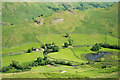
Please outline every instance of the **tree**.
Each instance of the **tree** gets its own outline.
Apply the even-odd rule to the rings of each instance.
[[[41,48],[45,49],[45,45],[42,45]]]
[[[99,51],[100,48],[101,50],[101,46],[100,45],[96,43],[91,49],[93,51]]]
[[[34,51],[36,50],[32,47],[31,50]]]
[[[44,51],[43,54],[46,55],[49,53],[46,51]]]
[[[11,66],[16,68],[17,66],[18,68],[19,63],[16,61],[12,61],[11,65],[10,63]]]
[[[107,67],[106,66],[106,65],[102,65],[102,69]]]
[[[2,72],[6,72],[7,71],[6,67],[2,67]]]
[[[55,45],[54,41],[52,44],[53,45]]]
[[[48,49],[52,49],[52,45],[50,44],[45,44],[45,45]]]
[[[43,14],[40,15],[43,16]]]
[[[27,53],[31,53],[33,51],[30,49],[28,49]]]
[[[43,60],[47,60],[47,55],[46,57],[45,55]]]
[[[37,60],[37,62],[41,62],[43,59],[40,57],[38,57]]]
[[[64,47],[68,47],[69,45],[69,44],[65,42],[64,45]]]
[[[58,52],[59,51],[59,47],[57,46],[53,47],[52,48],[52,52]]]
[[[72,44],[72,40],[71,39],[68,40],[69,42],[70,47]]]

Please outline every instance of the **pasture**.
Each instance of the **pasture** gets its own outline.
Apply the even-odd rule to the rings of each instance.
[[[114,3],[100,3],[98,7],[98,3],[73,3],[69,4],[61,3],[43,3],[3,3],[2,9],[3,8],[2,14],[3,12],[3,21],[5,24],[2,29],[2,62],[2,66],[8,66],[3,69],[2,77],[5,78],[118,78],[117,74],[118,70],[118,62],[119,60],[118,55],[120,51],[115,48],[113,49],[108,48],[104,48],[102,47],[99,51],[107,52],[112,53],[108,55],[104,55],[95,60],[88,60],[86,56],[87,54],[91,53],[94,55],[98,55],[97,51],[92,51],[90,50],[95,43],[106,43],[110,45],[119,45],[118,41],[120,40],[118,34],[118,8],[117,10],[118,5],[117,3],[113,4]],[[47,45],[50,47],[44,46],[43,50],[44,49],[47,52],[35,51],[34,50],[30,53],[26,53],[28,49],[34,48],[39,49],[37,48],[41,48],[41,44],[48,44],[50,43],[55,43],[55,45]],[[68,38],[64,37],[65,33],[68,33],[73,42],[72,46],[66,47],[62,47],[66,41],[68,44]],[[8,65],[13,61],[17,61],[22,65],[20,65],[16,62],[15,62],[9,66]],[[57,60],[61,60],[59,64],[55,63],[55,60],[57,63]],[[66,73],[61,73],[61,71],[66,71]],[[69,61],[71,63],[67,64],[65,63]],[[52,46],[54,46],[55,47],[49,48]],[[31,63],[29,65],[29,62],[33,62]],[[58,66],[56,68],[56,65],[60,65]],[[10,73],[12,72],[12,69],[14,73]],[[38,22],[39,20],[39,23],[35,23]],[[56,44],[58,47],[55,46]],[[42,58],[37,58],[40,57]],[[6,74],[5,72],[6,69]],[[19,72],[14,72],[17,71]]]
[[[22,63],[32,61],[37,59],[37,57],[43,57],[42,51],[41,53],[39,50],[39,52],[25,53],[20,54],[10,55],[2,56],[2,66],[6,66],[10,64],[13,60],[15,61],[19,61],[17,62]]]
[[[61,47],[62,45],[63,47],[64,42],[68,42],[68,39],[62,36],[65,34],[42,34],[44,35],[40,34],[42,35],[37,35],[36,37],[37,41],[33,41],[32,43],[32,41],[27,43],[23,43],[19,45],[14,46],[7,48],[2,48],[2,54],[9,53],[13,53],[13,52],[17,53],[22,51],[23,52],[29,49],[30,48],[34,47],[35,48],[40,48],[41,44],[42,42],[42,44],[51,43],[53,42],[57,45]],[[80,45],[94,45],[96,43],[105,43],[105,37],[106,39],[106,43],[114,45],[118,45],[118,41],[119,39],[115,37],[109,35],[105,36],[104,34],[89,34],[75,33],[71,33],[69,34],[71,38],[72,40],[73,38],[73,46]],[[38,42],[39,41],[41,42]]]

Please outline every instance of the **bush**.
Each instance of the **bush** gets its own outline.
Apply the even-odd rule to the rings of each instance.
[[[2,72],[7,72],[8,71],[6,67],[2,67]]]
[[[58,52],[59,51],[59,47],[57,46],[53,47],[52,48],[52,52]]]
[[[46,57],[45,55],[43,60],[47,60],[47,55]]]
[[[2,67],[2,72],[6,72],[10,70],[11,68],[12,70],[12,66],[10,65],[6,67]]]
[[[81,63],[81,65],[84,65],[84,63]]]
[[[102,69],[106,68],[106,65],[104,65],[103,64]]]
[[[59,60],[53,61],[57,64],[61,64],[61,61]]]
[[[19,64],[17,61],[12,61],[12,63],[10,65],[13,67],[17,68]]]
[[[15,70],[17,71],[13,71],[16,72],[22,72],[24,70]]]
[[[43,59],[40,57],[38,57],[36,61],[39,62],[41,62]]]

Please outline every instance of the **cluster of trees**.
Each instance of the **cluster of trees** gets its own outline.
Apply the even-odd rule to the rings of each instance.
[[[2,68],[2,72],[6,72],[13,68],[14,68],[17,70],[14,72],[27,71],[31,69],[31,67],[38,66],[42,66],[50,64],[51,65],[59,64],[64,65],[72,66],[72,63],[70,62],[66,62],[62,60],[58,60],[52,61],[48,60],[47,56],[44,56],[44,58],[38,57],[37,60],[27,63],[23,65],[24,64],[18,64],[20,63],[16,61],[12,61],[12,62],[9,66],[3,67]]]
[[[43,52],[45,55],[52,52],[58,52],[59,51],[59,47],[57,46],[53,43],[52,44],[48,43],[50,44],[45,44],[45,47],[43,44],[41,48],[45,49],[44,50],[44,52]]]
[[[116,49],[120,49],[120,46],[119,45],[115,45],[105,44],[99,43],[100,46],[105,48]]]
[[[37,62],[38,65],[43,65],[41,66],[45,65],[49,65],[47,64],[53,65],[58,64],[65,65],[72,66],[72,63],[68,61],[68,62],[63,61],[65,60],[56,60],[52,61],[48,60],[47,56],[45,56],[43,60],[41,57],[38,57],[36,61],[34,62]]]
[[[50,6],[46,6],[49,8],[47,9],[52,9],[54,11],[61,10],[59,8],[55,8]]]
[[[68,61],[68,62],[63,61],[65,60],[56,60],[52,62],[56,63],[54,64],[58,64],[65,65],[72,66],[72,63]]]
[[[91,8],[106,8],[111,6],[111,4],[105,4],[93,3],[83,4],[85,3],[80,3],[80,5],[75,8],[72,9],[85,10]]]
[[[10,70],[11,68],[12,70],[12,66],[10,64],[9,66],[3,67],[2,68],[2,72],[6,72]]]
[[[100,46],[97,42],[91,49],[93,51],[99,51],[101,48],[101,44]]]
[[[105,44],[99,43],[100,44],[96,43],[91,49],[93,51],[98,51],[102,48],[101,47],[113,49],[120,49],[120,46],[118,45],[112,45],[104,43]]]
[[[65,8],[62,10],[68,10],[70,8],[68,7],[72,7],[70,5],[62,4],[61,5]]]
[[[63,37],[68,38],[68,42],[69,43],[65,42],[63,47],[65,48],[69,46],[72,46],[73,41],[70,37],[69,34],[66,33],[66,35],[63,35]]]
[[[69,43],[65,42],[63,47],[66,48],[67,48],[67,47],[72,45],[72,44],[71,40]]]
[[[12,62],[9,66],[3,67],[2,68],[2,72],[6,72],[13,68],[17,69],[16,70],[15,72],[20,71],[26,71],[31,69],[31,67],[29,66],[23,66],[22,64],[18,64],[20,63],[16,61],[12,61]]]
[[[39,15],[41,16],[37,16],[39,17],[43,16],[43,14]],[[34,19],[36,18],[31,18]]]

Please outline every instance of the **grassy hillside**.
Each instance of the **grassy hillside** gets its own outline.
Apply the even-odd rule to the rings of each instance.
[[[118,45],[118,10],[118,3],[63,3],[43,3],[45,2],[39,3],[32,3],[28,2],[28,3],[24,2],[18,3],[9,3],[5,2],[2,6],[3,21],[2,34],[2,67],[4,66],[8,66],[13,60],[18,62],[24,66],[30,62],[34,62],[35,66],[30,64],[32,66],[30,70],[29,71],[19,70],[23,72],[15,72],[17,68],[15,66],[6,73],[3,72],[2,75],[3,78],[118,78],[117,72],[119,71],[118,68],[118,62],[119,60],[118,55],[120,51],[116,49],[104,48],[103,47],[98,51],[103,52],[107,52],[111,54],[104,53],[104,55],[100,56],[101,53],[98,54],[97,51],[91,51],[92,46],[80,46],[83,45],[93,45],[96,43],[105,43],[105,42],[112,45]],[[54,41],[55,45],[59,46],[59,51],[57,52],[52,52],[46,55],[47,59],[46,58],[41,51],[33,51],[30,53],[26,53],[27,50],[32,48],[40,48],[41,44],[52,43]],[[66,38],[62,36],[66,34],[64,33],[68,33],[73,41],[73,46],[69,46],[68,48],[62,48],[63,44],[66,42],[68,42],[67,38]],[[38,65],[35,60],[39,57],[45,58],[40,62],[44,64]],[[95,60],[89,60],[90,54],[94,56],[99,57]],[[65,63],[71,62],[73,66],[66,66],[63,61],[64,59]],[[57,62],[61,61],[62,60],[61,64],[57,64],[53,65],[51,63]],[[19,65],[18,65],[16,65],[21,67],[21,70],[25,68]],[[66,73],[61,73],[61,71],[66,71]],[[10,72],[14,72],[14,73],[8,73]],[[46,63],[47,62],[52,62],[50,63]],[[10,67],[10,66],[6,68],[6,69]],[[52,49],[47,49],[50,50]]]
[[[3,28],[2,34],[3,32],[2,39],[3,43],[2,44],[3,47],[9,47],[17,45],[23,43],[31,41],[36,41],[35,37],[33,37],[40,34],[57,33],[73,32],[88,33],[107,33],[116,36],[118,36],[118,32],[116,30],[118,29],[117,25],[118,27],[117,21],[118,23],[117,3],[115,4],[111,7],[107,7],[107,5],[109,6],[114,3],[93,3],[95,4],[99,4],[98,8],[94,5],[89,3],[70,3],[68,4],[72,6],[66,9],[65,5],[69,6],[68,5],[66,2],[64,6],[63,3],[3,3],[2,11],[3,15],[3,22],[7,23],[6,24],[5,26],[4,24],[2,30]],[[34,18],[39,21],[40,21],[40,24],[38,24],[34,22],[35,20],[31,18]],[[79,4],[83,4],[83,10],[81,10],[78,8],[77,7],[82,5]],[[57,7],[60,10],[54,11],[56,10]],[[104,7],[100,7],[100,5],[102,6]],[[87,7],[87,8],[84,7],[88,6]],[[43,16],[40,15],[43,14]],[[49,7],[50,9],[47,8]]]
[[[23,43],[18,45],[7,48],[7,47],[2,49],[2,54],[9,53],[13,53],[13,52],[15,53],[24,52],[28,50],[28,49],[33,47],[36,48],[40,48],[41,44],[40,42],[37,42],[40,41],[44,44],[48,43],[52,43],[53,42],[60,47],[63,46],[64,43],[69,41],[64,37],[62,36],[65,34],[45,34],[43,35],[37,35],[36,38],[38,40],[38,41]],[[73,33],[75,34],[71,33],[73,34],[69,34],[70,36],[73,40],[73,46],[80,45],[94,45],[96,43],[104,43],[105,41],[105,35],[101,34],[85,34]],[[113,45],[118,45],[118,40],[120,40],[116,38],[111,36],[107,35],[106,43]]]
[[[74,2],[70,3],[68,2],[64,3],[60,3],[56,2],[55,3],[41,2],[37,3],[35,2],[29,3],[31,2],[20,2],[22,3],[16,2],[6,2],[2,3],[3,7],[2,5],[3,11],[2,9],[3,17],[3,22],[16,24],[21,23],[22,23],[26,20],[25,19],[31,20],[33,18],[37,18],[35,17],[41,16],[42,13],[44,17],[51,15],[52,13],[56,11],[61,11],[62,9],[62,11],[70,9],[76,9],[81,10],[96,8],[105,8],[109,7],[113,4],[115,3],[110,2],[112,3],[108,2],[110,3],[90,3],[80,2],[74,3],[76,2],[72,3]]]
[[[43,56],[42,52],[32,52],[31,54],[27,53],[29,54],[26,53],[13,55],[6,56],[2,56],[2,66],[6,66],[10,64],[13,60],[16,61],[21,62],[19,63],[27,62],[35,60],[39,57],[43,57]],[[31,56],[32,56],[32,57],[31,58]]]

